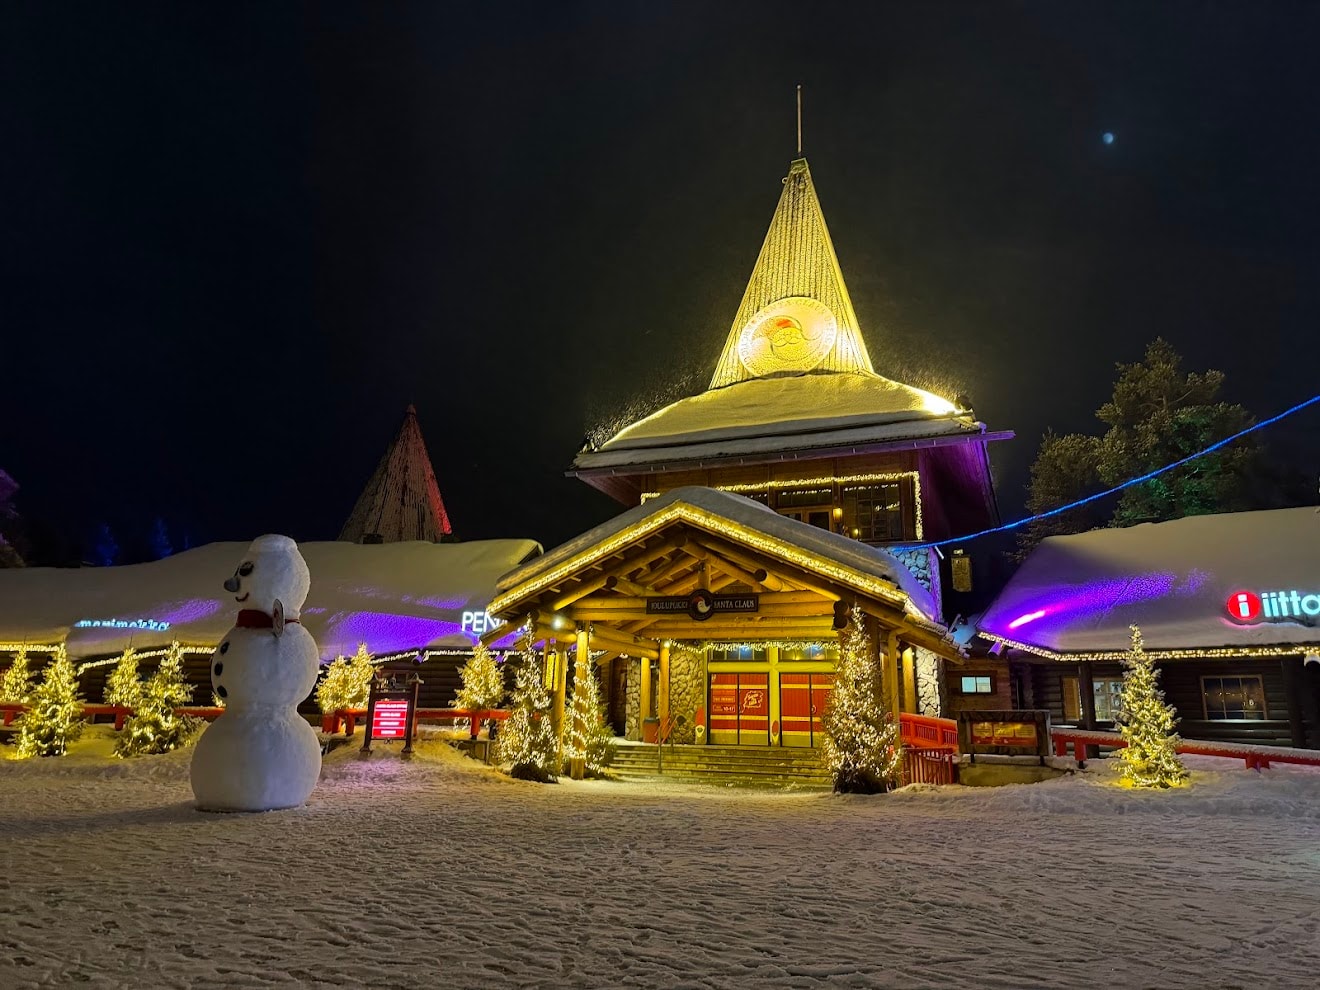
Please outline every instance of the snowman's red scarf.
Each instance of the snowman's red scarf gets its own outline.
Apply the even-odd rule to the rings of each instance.
[[[260,610],[244,609],[238,613],[236,627],[254,629],[272,629],[274,625],[273,616]],[[285,624],[300,622],[298,618],[285,618]]]

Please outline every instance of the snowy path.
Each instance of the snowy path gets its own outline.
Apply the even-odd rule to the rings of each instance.
[[[92,759],[0,764],[0,986],[187,987],[973,987],[1310,987],[1320,971],[1320,773],[1285,768],[1258,775],[1233,768],[1201,775],[1193,788],[1167,795],[1132,794],[1085,779],[987,791],[956,789],[865,799],[588,782],[548,787],[504,781],[432,744],[410,765],[383,754],[364,764],[342,750],[332,755],[312,805],[297,811],[254,816],[210,816],[190,809],[186,753],[125,764]]]

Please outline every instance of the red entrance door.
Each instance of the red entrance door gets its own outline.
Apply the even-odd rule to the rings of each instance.
[[[823,673],[785,673],[780,675],[781,744],[788,747],[808,747],[819,745],[823,729],[822,717],[828,702],[833,683],[833,674]]]
[[[769,745],[769,703],[768,674],[759,673],[712,674],[710,680],[709,731],[711,744],[734,745]]]

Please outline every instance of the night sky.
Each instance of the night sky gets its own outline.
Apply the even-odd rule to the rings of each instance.
[[[415,402],[450,515],[461,537],[532,537],[550,546],[615,513],[616,504],[562,474],[588,432],[706,387],[794,154],[793,86],[805,86],[805,149],[877,372],[942,392],[970,394],[981,420],[1019,435],[993,451],[1005,516],[1020,514],[1027,470],[1043,428],[1091,429],[1118,360],[1135,361],[1156,334],[1168,337],[1194,367],[1226,370],[1229,396],[1263,417],[1316,393],[1320,316],[1320,7],[1298,4],[855,3],[733,4],[138,4],[8,3],[0,17],[0,462],[21,485],[18,508],[79,538],[105,520],[127,545],[158,516],[194,543],[283,531],[301,540],[334,538],[410,402]],[[1267,438],[1314,477],[1316,413]]]

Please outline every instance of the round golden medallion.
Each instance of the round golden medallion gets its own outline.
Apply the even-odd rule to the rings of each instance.
[[[786,297],[764,307],[750,320],[742,332],[739,341],[739,359],[752,375],[761,376],[779,372],[812,370],[823,360],[833,346],[838,333],[837,322],[830,309],[818,300],[808,297]]]

